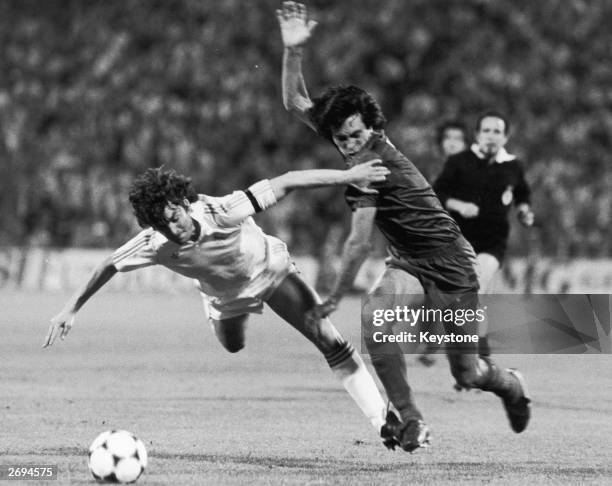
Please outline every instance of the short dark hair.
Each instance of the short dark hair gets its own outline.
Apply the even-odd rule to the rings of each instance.
[[[129,199],[140,227],[150,227],[159,228],[168,224],[163,212],[169,202],[183,206],[186,198],[190,203],[195,201],[199,198],[192,184],[191,178],[178,174],[173,170],[165,170],[161,168],[149,168],[135,179],[129,191]]]
[[[504,134],[508,134],[510,130],[510,123],[507,117],[502,113],[498,111],[494,110],[487,110],[479,115],[477,119],[475,128],[477,133],[480,129],[481,123],[484,118],[491,117],[497,118],[501,119],[504,123]]]
[[[313,99],[313,105],[309,111],[309,115],[318,132],[327,139],[332,140],[332,132],[338,129],[347,118],[355,114],[360,114],[366,127],[376,130],[383,130],[386,124],[386,120],[379,105],[368,92],[354,85],[339,85],[327,89],[319,96]]]
[[[466,125],[462,121],[456,120],[447,120],[440,124],[437,129],[436,138],[437,143],[438,147],[441,147],[444,136],[447,130],[452,129],[460,130],[462,132],[466,145],[468,142],[468,131]]]

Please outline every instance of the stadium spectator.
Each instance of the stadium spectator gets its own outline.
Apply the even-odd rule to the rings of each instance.
[[[444,160],[451,156],[463,151],[468,147],[468,132],[464,123],[457,120],[450,120],[442,123],[437,130],[437,146]]]

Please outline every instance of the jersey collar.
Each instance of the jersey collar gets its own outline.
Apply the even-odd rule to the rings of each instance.
[[[503,146],[497,153],[493,160],[497,163],[502,163],[514,160],[516,159],[516,156],[507,152],[507,151]],[[480,159],[486,159],[486,157],[479,148],[478,144],[474,143],[471,147],[471,151]]]

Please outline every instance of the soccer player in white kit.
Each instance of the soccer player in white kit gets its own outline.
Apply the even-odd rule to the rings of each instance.
[[[144,229],[101,263],[94,271],[87,282],[52,320],[43,347],[51,346],[57,337],[64,339],[72,328],[76,314],[86,301],[118,272],[125,272],[153,265],[160,265],[196,281],[204,301],[205,317],[209,319],[220,342],[229,352],[238,352],[244,345],[244,332],[249,313],[261,313],[264,301],[281,317],[308,338],[322,353],[334,373],[378,432],[384,423],[385,403],[360,356],[327,319],[315,322],[306,318],[307,311],[322,300],[298,274],[283,241],[265,234],[250,216],[271,206],[293,189],[353,184],[369,192],[368,184],[383,181],[389,172],[374,160],[347,170],[310,170],[289,172],[273,179],[260,181],[243,191],[236,191],[224,197],[212,197],[196,193],[189,178],[172,171],[149,169],[136,179],[130,191],[129,198],[139,223]]]

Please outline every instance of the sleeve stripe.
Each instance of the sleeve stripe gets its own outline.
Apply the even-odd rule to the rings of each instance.
[[[244,192],[251,203],[256,212],[260,212],[263,210],[259,203],[255,197],[252,193],[250,189],[245,189]]]
[[[135,253],[148,244],[150,237],[151,236],[147,234],[143,234],[143,235],[134,239],[132,243],[127,246],[118,249],[113,256],[113,263],[117,263],[129,257]]]

